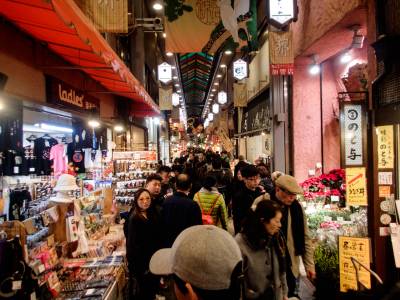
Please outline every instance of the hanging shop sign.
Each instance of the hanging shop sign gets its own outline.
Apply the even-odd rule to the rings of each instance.
[[[298,10],[297,7],[297,0],[267,0],[267,18],[269,23],[278,28],[283,28],[287,26],[292,21],[297,19]]]
[[[166,83],[172,80],[172,66],[165,62],[164,62],[158,66],[158,80],[164,83]]]
[[[371,280],[369,272],[360,266],[359,262],[368,268],[370,268],[371,259],[370,246],[370,239],[368,238],[349,237],[345,236],[339,236],[339,259],[340,281],[340,292],[346,292],[349,290],[358,290],[358,279],[366,288],[371,289]]]
[[[346,204],[349,206],[368,206],[366,179],[366,171],[365,167],[360,167],[358,168],[346,168]]]
[[[169,88],[165,89],[161,87],[159,89],[159,107],[161,111],[166,110],[172,110],[172,88]],[[179,103],[179,98],[178,100],[178,105]]]
[[[293,38],[292,31],[286,31],[288,32],[281,31],[279,32],[269,31],[270,63],[271,75],[293,75],[294,71],[294,63]]]
[[[66,83],[56,78],[50,76],[46,76],[46,92],[47,102],[55,104],[62,107],[66,107],[86,112],[89,111],[99,113],[100,109],[99,99],[93,97],[81,90],[77,89]]]
[[[377,136],[377,141],[378,163],[378,169],[394,169],[394,150],[393,129],[393,125],[388,125],[386,126],[380,126],[376,128]]]
[[[233,64],[233,77],[239,80],[241,80],[247,77],[248,75],[248,67],[247,62],[241,59],[237,59]]]
[[[341,157],[342,167],[363,166],[366,162],[366,156],[365,152],[366,146],[366,123],[364,102],[356,101],[352,102],[348,101],[344,102],[341,102],[340,122],[341,128]]]
[[[232,142],[230,138],[229,137],[228,133],[225,128],[221,127],[218,130],[218,137],[220,140],[222,144],[224,149],[228,152],[232,152],[234,147]]]
[[[247,105],[247,84],[245,83],[234,83],[234,88],[233,86],[234,94],[234,107],[246,107]]]

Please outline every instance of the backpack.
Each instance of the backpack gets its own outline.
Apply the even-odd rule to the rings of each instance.
[[[214,221],[211,215],[212,212],[220,196],[220,194],[218,194],[210,210],[207,212],[204,211],[200,200],[200,193],[195,194],[197,195],[198,202],[201,210],[202,215],[202,219],[203,225],[214,225]]]

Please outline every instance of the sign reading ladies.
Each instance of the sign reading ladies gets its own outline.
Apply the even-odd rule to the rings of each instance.
[[[74,110],[85,111],[85,112],[89,111],[97,113],[101,110],[100,109],[99,100],[78,89],[77,89],[66,83],[56,78],[50,76],[46,76],[46,86],[47,102],[55,104],[61,107],[66,107]]]

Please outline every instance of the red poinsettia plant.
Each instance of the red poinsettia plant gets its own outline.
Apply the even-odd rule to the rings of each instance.
[[[314,200],[319,197],[329,198],[332,196],[338,196],[342,201],[345,196],[345,171],[342,169],[335,169],[326,174],[322,174],[317,177],[313,177],[306,180],[300,184],[304,191],[304,199],[310,201]]]

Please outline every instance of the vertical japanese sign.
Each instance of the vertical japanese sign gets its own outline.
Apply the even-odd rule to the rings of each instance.
[[[351,259],[354,258],[368,268],[370,267],[370,240],[367,238],[362,238],[339,236],[339,259],[340,281],[340,292],[346,292],[349,290],[357,290],[357,279],[367,288],[371,289],[371,282],[370,273],[355,262],[356,269]]]
[[[379,126],[376,130],[377,134],[377,138],[378,168],[381,169],[394,169],[394,149],[393,132],[393,128],[392,124],[387,126]]]
[[[270,59],[271,75],[293,75],[294,69],[294,56],[292,38],[292,31],[283,32],[285,31],[278,32],[269,31]]]
[[[346,168],[346,204],[350,206],[367,206],[368,204],[367,192],[366,181],[366,170],[363,166],[359,168]]]
[[[243,83],[234,83],[234,88],[233,86],[234,94],[234,107],[246,107],[247,105],[247,84]]]
[[[342,153],[342,167],[357,166],[362,166],[364,163],[364,140],[365,122],[363,114],[364,114],[363,103],[350,103],[344,103],[342,108],[341,115]]]

